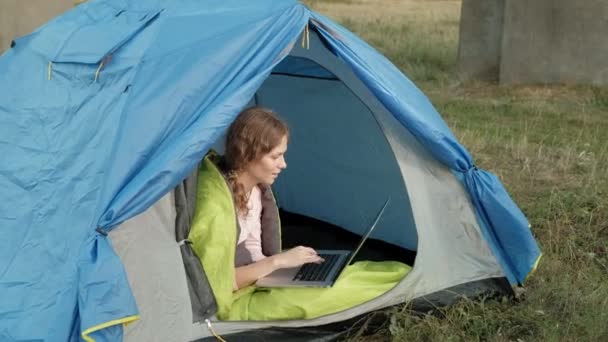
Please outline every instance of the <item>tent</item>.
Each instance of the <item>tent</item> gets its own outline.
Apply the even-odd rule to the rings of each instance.
[[[421,306],[448,303],[460,294],[470,296],[489,291],[508,292],[511,285],[522,284],[541,256],[526,219],[495,176],[476,167],[470,154],[459,143],[423,93],[383,56],[344,28],[295,1],[93,0],[77,7],[16,41],[0,59],[0,202],[0,341],[114,341],[123,338],[135,340],[182,341],[252,333],[271,338],[330,334],[322,328],[346,322],[365,313],[407,301]],[[287,169],[273,188],[283,211],[337,225],[336,234],[360,234],[365,222],[389,194],[393,198],[373,236],[376,242],[416,257],[412,270],[395,288],[376,299],[341,312],[309,320],[265,322],[222,322],[214,319],[213,303],[203,269],[197,269],[184,237],[192,206],[190,198],[197,179],[191,175],[206,152],[215,145],[238,112],[251,103],[273,108],[288,122],[292,130]]]

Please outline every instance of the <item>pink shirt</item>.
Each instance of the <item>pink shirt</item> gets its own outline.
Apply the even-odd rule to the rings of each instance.
[[[252,190],[248,200],[247,206],[249,210],[246,216],[239,214],[238,219],[241,230],[237,244],[240,244],[244,242],[244,246],[251,255],[253,261],[255,262],[265,258],[264,254],[262,252],[261,237],[261,216],[262,210],[261,191],[257,185]]]

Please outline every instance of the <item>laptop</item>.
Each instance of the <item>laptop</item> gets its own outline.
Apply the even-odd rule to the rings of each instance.
[[[390,200],[390,196],[377,214],[373,222],[361,239],[357,247],[354,251],[344,250],[318,250],[317,252],[325,261],[319,264],[313,263],[305,264],[300,267],[279,269],[265,277],[261,278],[256,282],[256,286],[269,288],[276,287],[331,287],[347,265],[351,264],[357,254],[376,226]]]

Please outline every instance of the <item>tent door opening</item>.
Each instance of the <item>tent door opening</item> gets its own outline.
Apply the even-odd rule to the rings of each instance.
[[[340,227],[326,222],[302,215],[280,210],[280,214],[282,225],[282,235],[283,249],[288,249],[300,245],[308,246],[318,250],[327,249],[337,249],[352,250],[360,240],[360,236]],[[366,241],[361,250],[355,258],[355,261],[365,260],[376,261],[383,261],[388,260],[399,261],[412,266],[416,256],[416,252],[376,239],[371,238]]]

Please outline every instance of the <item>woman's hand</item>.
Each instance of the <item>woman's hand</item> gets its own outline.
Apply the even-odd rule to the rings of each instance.
[[[237,267],[235,271],[235,290],[244,287],[253,283],[259,279],[273,272],[278,269],[296,267],[308,263],[320,263],[324,261],[316,252],[314,249],[302,246],[298,246],[282,253],[267,257],[248,265]]]
[[[321,263],[325,260],[319,256],[315,250],[309,247],[298,246],[274,256],[276,264],[279,268],[288,268],[297,267],[307,263]]]

